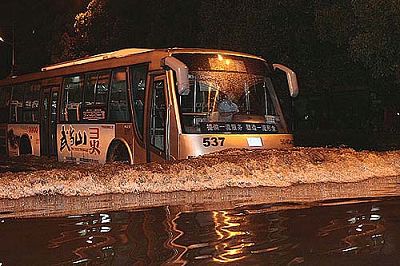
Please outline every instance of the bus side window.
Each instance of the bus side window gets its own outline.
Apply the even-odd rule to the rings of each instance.
[[[141,136],[143,136],[144,126],[143,122],[144,120],[145,95],[147,73],[148,71],[148,65],[141,65],[137,66],[130,67],[130,71],[132,86],[132,103],[134,111],[135,117],[136,126]]]
[[[10,105],[9,107],[11,96],[11,87],[2,87],[4,88],[0,88],[0,123],[7,123],[9,118]]]
[[[82,103],[82,92],[83,76],[77,75],[78,76],[68,77],[64,78],[63,87],[63,92],[61,114],[61,121],[66,122],[76,122],[80,120],[80,111]]]
[[[127,82],[127,76],[125,68],[118,69],[114,70],[113,69],[112,78],[110,89],[110,98],[108,110],[108,120],[112,122],[125,122],[129,121],[130,117],[129,107],[128,103]]]
[[[95,93],[97,80],[98,76],[97,73],[94,73],[86,75],[84,91],[84,102],[85,106],[93,105],[95,100]]]
[[[103,105],[105,109],[108,99],[109,88],[110,78],[110,71],[108,71],[106,72],[99,73],[97,81],[96,88],[95,93],[96,91],[95,100],[95,104],[98,105]]]
[[[40,85],[38,84],[31,84],[25,88],[25,94],[23,110],[23,122],[30,123],[35,122],[39,122],[39,99]]]
[[[108,96],[110,74],[108,70],[107,72],[95,73],[88,74],[86,78],[86,82],[84,90],[84,100],[85,106],[90,106],[95,104],[98,105],[106,105]]]
[[[25,86],[21,85],[16,85],[18,86],[13,87],[12,98],[10,104],[10,122],[13,123],[22,122],[22,121],[23,99]]]
[[[82,111],[82,120],[93,121],[106,120],[107,103],[110,79],[110,71],[104,71],[102,72],[91,73],[86,76],[86,80],[84,90],[84,105]]]

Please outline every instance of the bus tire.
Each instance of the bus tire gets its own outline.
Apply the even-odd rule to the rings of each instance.
[[[107,162],[121,162],[125,163],[130,164],[131,161],[128,149],[122,142],[118,141],[114,141],[110,146],[107,153]]]
[[[19,151],[20,155],[23,155],[32,154],[32,147],[29,139],[28,136],[22,136],[20,140],[19,147]]]

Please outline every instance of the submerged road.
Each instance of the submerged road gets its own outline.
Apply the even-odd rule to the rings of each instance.
[[[287,187],[298,184],[343,183],[358,182],[377,177],[381,178],[388,177],[400,176],[400,151],[380,152],[363,151],[359,152],[349,149],[309,148],[294,148],[289,150],[229,150],[197,158],[160,164],[155,163],[136,165],[113,164],[99,165],[89,164],[81,165],[57,162],[50,159],[29,156],[6,160],[2,160],[0,164],[0,198],[11,199],[44,195],[89,196],[108,194],[145,193],[167,193],[181,191],[202,191],[211,189],[269,187]]]
[[[114,211],[128,211],[167,206],[171,208],[178,208],[182,212],[189,212],[208,211],[216,209],[232,209],[246,205],[272,204],[277,211],[281,205],[283,209],[294,208],[304,208],[322,205],[335,205],[337,202],[341,204],[365,201],[373,201],[383,197],[400,197],[400,176],[395,177],[373,178],[358,182],[340,183],[298,184],[286,187],[227,188],[192,192],[183,191],[164,193],[149,193],[109,194],[83,197],[79,196],[64,196],[60,195],[27,197],[16,199],[0,199],[0,218],[55,217]]]

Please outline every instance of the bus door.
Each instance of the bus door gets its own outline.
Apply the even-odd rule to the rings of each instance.
[[[159,76],[154,76],[150,85],[151,88],[149,106],[150,112],[148,112],[147,121],[146,139],[147,141],[147,161],[158,161],[160,162],[169,159],[170,148],[169,137],[169,126],[170,122],[167,98],[167,85],[166,78],[163,74]]]
[[[58,101],[59,91],[59,86],[47,86],[42,89],[41,108],[40,136],[41,150],[41,155],[51,156],[57,154],[57,145],[56,147],[57,139],[56,140],[57,120]]]

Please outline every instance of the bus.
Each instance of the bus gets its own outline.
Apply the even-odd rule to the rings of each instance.
[[[119,161],[130,163],[158,162],[195,157],[230,148],[264,149],[292,147],[294,138],[288,130],[274,86],[277,72],[285,73],[291,97],[298,95],[297,74],[282,64],[271,64],[262,58],[248,54],[230,51],[193,48],[148,49],[130,48],[65,62],[42,68],[40,72],[10,77],[0,81],[0,144],[4,152],[9,156],[28,154],[39,156],[57,156],[59,161],[85,162],[96,162],[101,163]]]

